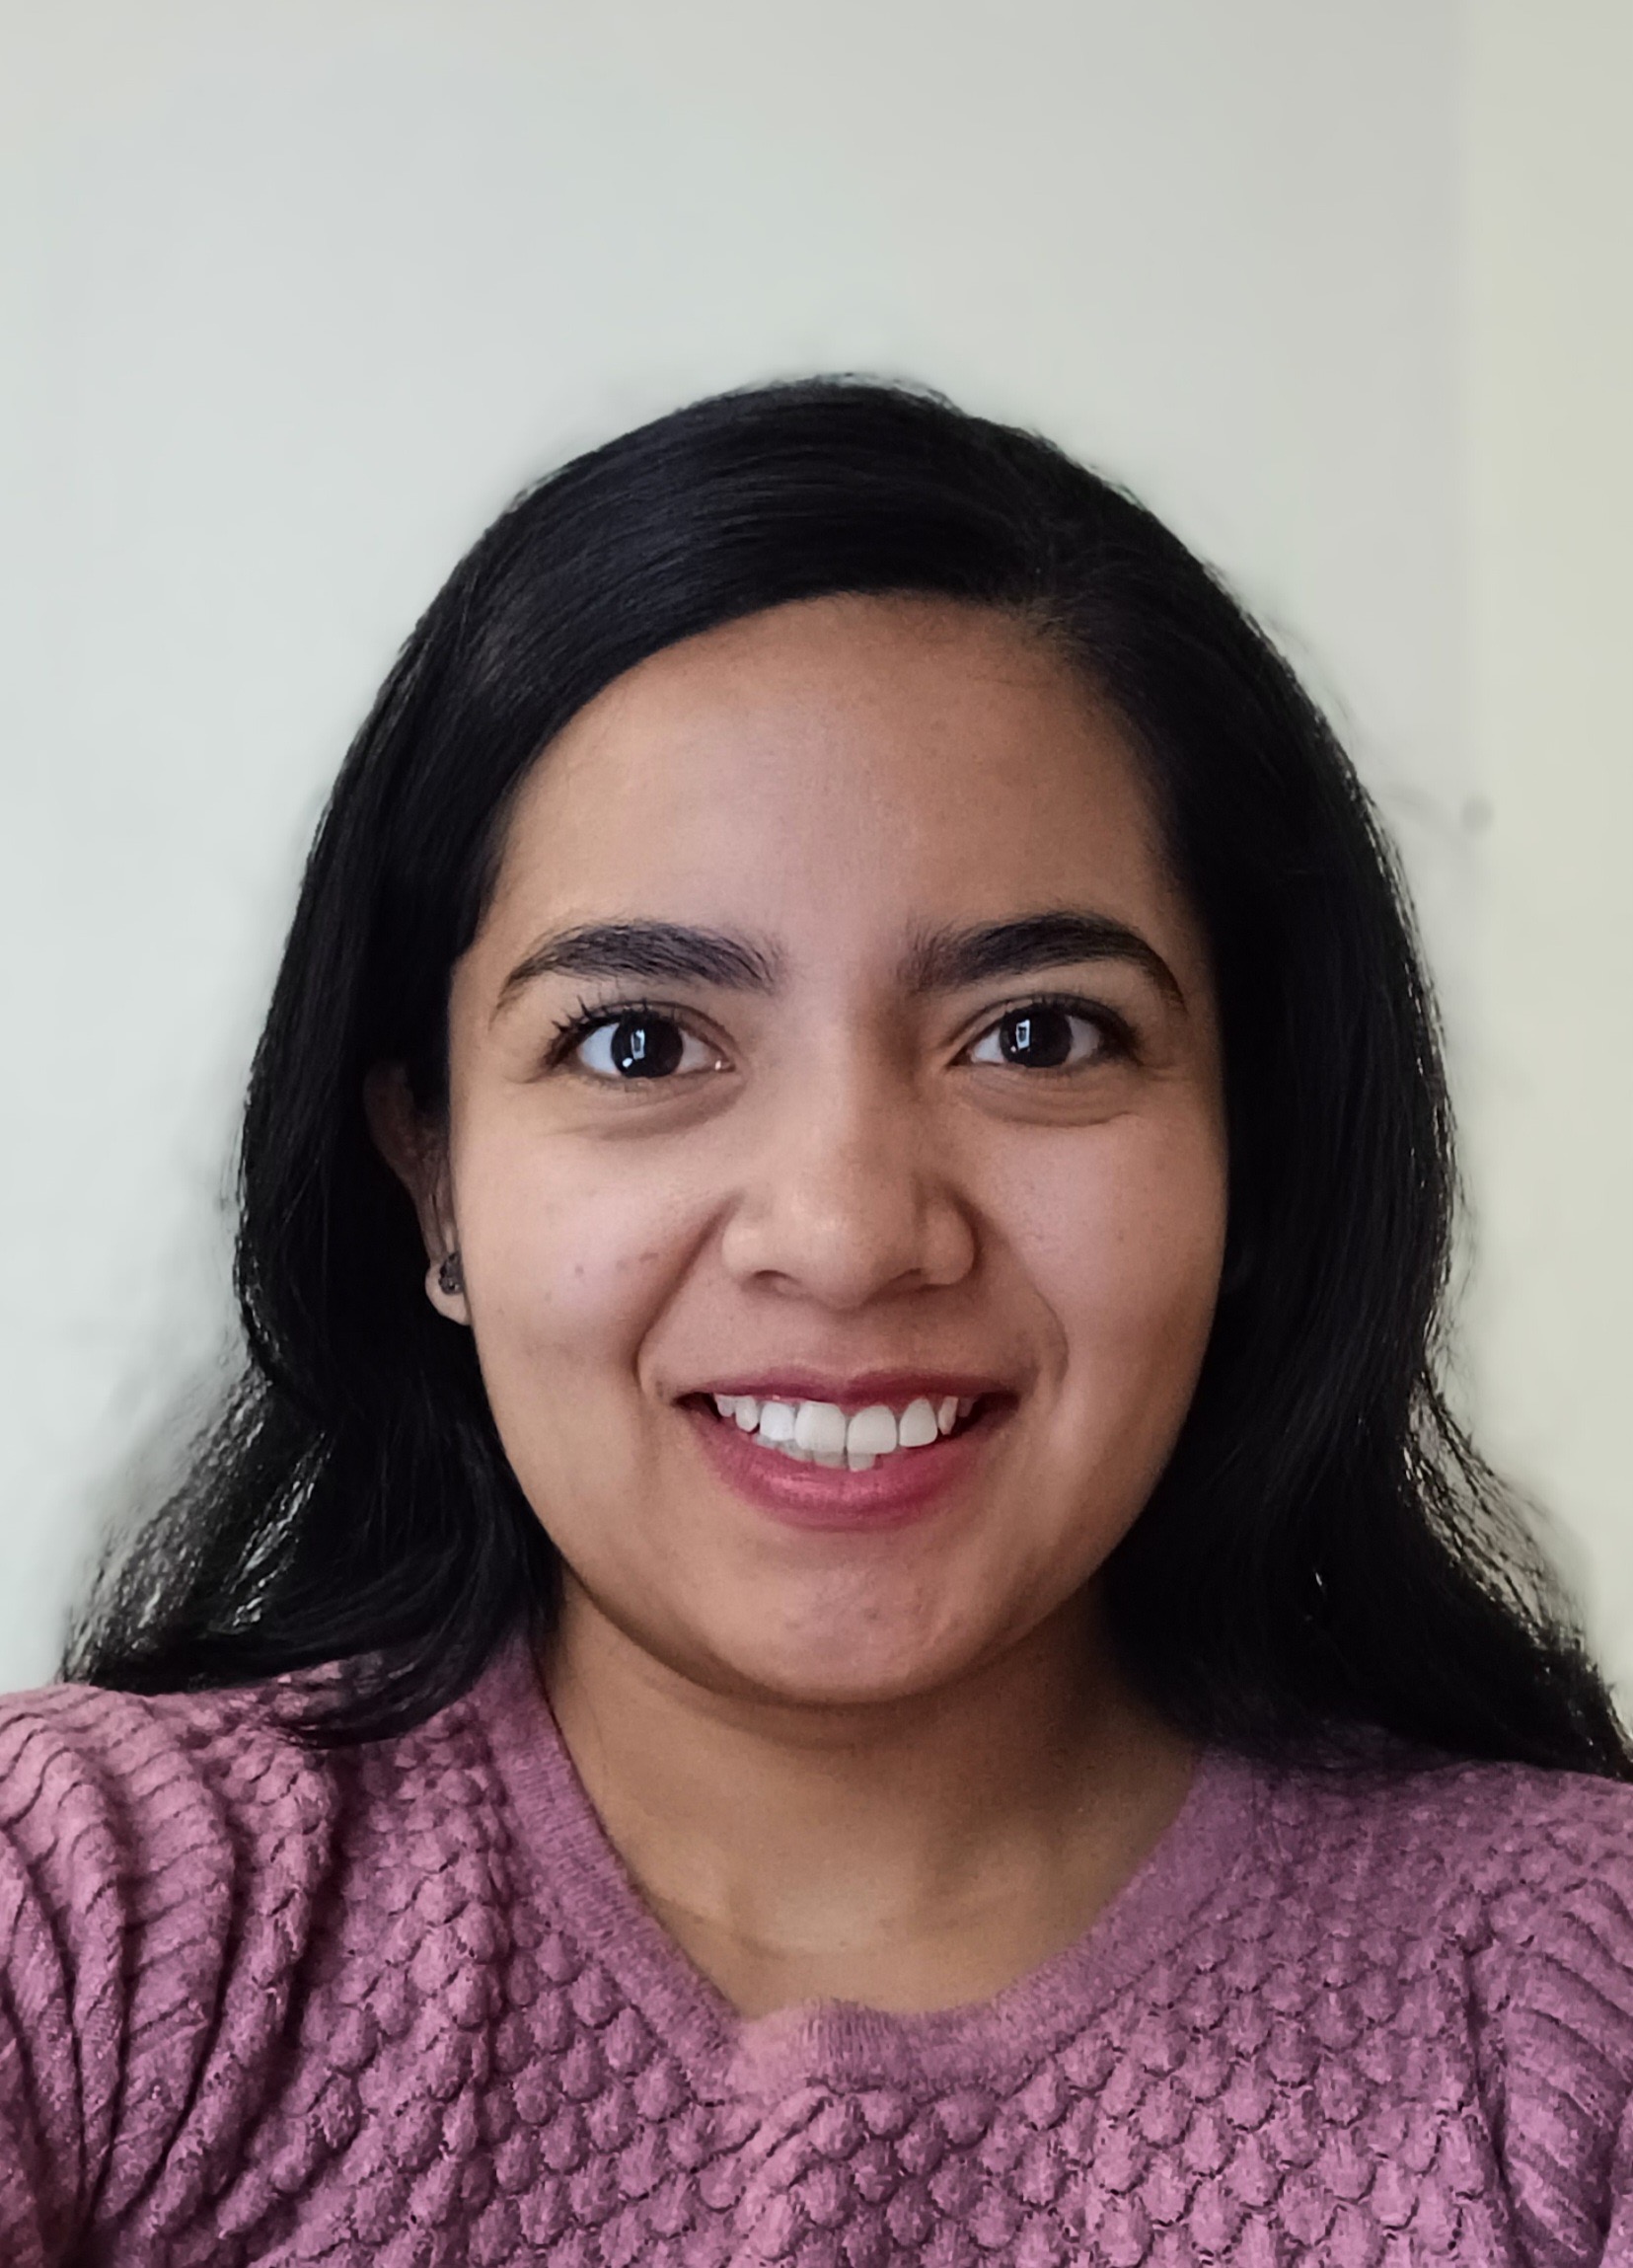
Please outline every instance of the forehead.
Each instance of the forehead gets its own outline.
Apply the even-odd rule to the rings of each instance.
[[[568,722],[527,779],[513,812],[491,917],[498,927],[624,914],[830,932],[854,939],[919,919],[1003,919],[1021,905],[1092,900],[1102,912],[1135,922],[1181,921],[1140,769],[1115,721],[1054,645],[1027,626],[995,611],[930,599],[839,597],[782,606],[667,648],[621,677]]]

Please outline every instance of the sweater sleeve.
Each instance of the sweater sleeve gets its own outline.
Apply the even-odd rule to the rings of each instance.
[[[107,2158],[113,2105],[118,2093],[124,2024],[119,1849],[111,1824],[48,1710],[38,1715],[13,1702],[0,1725],[0,2258],[30,2268],[63,2259],[85,2220]]]
[[[1516,1837],[1505,1855],[1511,1878],[1492,1901],[1487,2048],[1496,2132],[1529,2268],[1622,2268],[1633,2259],[1633,1789],[1559,1774],[1534,1811],[1528,1833]]]
[[[261,2054],[276,2029],[300,1936],[297,1911],[313,1859],[309,1767],[236,1696],[140,1698],[63,1686],[0,1702],[0,2258],[11,2268],[53,2268],[122,2221],[169,2160],[207,2150],[225,2064]]]
[[[1605,2242],[1598,2256],[1598,2268],[1620,2268],[1620,2264],[1633,2260],[1633,2102],[1629,2103],[1619,2124],[1611,2163],[1609,2190],[1609,2221]]]

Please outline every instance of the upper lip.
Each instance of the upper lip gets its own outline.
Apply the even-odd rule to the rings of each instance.
[[[822,1401],[855,1410],[872,1404],[904,1405],[920,1398],[936,1400],[951,1397],[966,1399],[1014,1391],[999,1378],[970,1372],[918,1369],[883,1369],[841,1376],[795,1366],[761,1372],[736,1371],[686,1391],[694,1393],[723,1396],[751,1396],[760,1400]]]

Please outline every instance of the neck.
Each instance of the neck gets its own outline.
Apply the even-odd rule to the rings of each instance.
[[[804,1705],[716,1688],[687,1677],[637,1646],[570,1585],[546,1678],[560,1731],[609,1837],[650,1908],[729,2000],[751,2014],[803,1998],[838,1997],[901,2008],[935,2006],[992,1993],[1080,1934],[1172,1819],[1190,1779],[1193,1752],[1139,1705],[1111,1665],[1089,1597],[1075,1603],[1002,1654],[935,1692],[861,1705]]]

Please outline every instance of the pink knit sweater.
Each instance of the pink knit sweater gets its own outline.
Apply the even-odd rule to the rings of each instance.
[[[0,2261],[176,2268],[262,2263],[654,2268],[978,2268],[978,2264],[1272,2268],[1633,2264],[1633,1791],[1584,1777],[1495,1767],[1444,1768],[1387,1782],[1331,1780],[1207,1757],[1181,1814],[1135,1879],[1081,1941],[990,2003],[907,2019],[832,2003],[739,2020],[640,1907],[580,1788],[522,1654],[507,1653],[468,1698],[409,1736],[323,1763],[290,1744],[256,1692],[148,1701],[65,1686],[0,1705]]]

